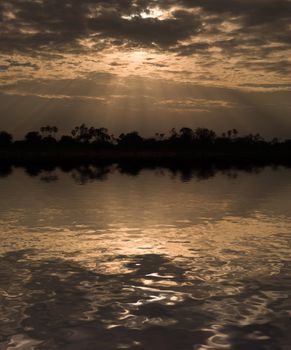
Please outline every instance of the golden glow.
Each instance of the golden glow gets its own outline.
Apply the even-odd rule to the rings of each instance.
[[[149,8],[146,12],[144,11],[140,13],[134,14],[127,16],[122,16],[123,19],[130,20],[134,19],[137,16],[139,16],[144,19],[151,18],[156,18],[161,20],[167,18],[170,14],[170,12],[168,11],[161,10],[160,8],[156,7],[154,8]]]
[[[148,12],[143,12],[140,14],[142,18],[155,18],[164,19],[166,17],[167,13],[167,12],[162,10],[158,8],[152,8],[151,10],[150,8]]]

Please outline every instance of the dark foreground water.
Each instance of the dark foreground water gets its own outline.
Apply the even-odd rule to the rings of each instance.
[[[267,168],[258,172],[211,171],[173,172],[163,169],[136,171],[119,171],[109,168],[85,167],[79,170],[42,172],[34,169],[16,169],[9,175],[4,171],[0,180],[0,349],[30,350],[35,349],[85,350],[130,349],[164,350],[209,349],[264,350],[291,350],[291,170]]]

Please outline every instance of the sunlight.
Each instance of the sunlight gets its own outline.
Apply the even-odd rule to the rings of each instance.
[[[153,19],[163,19],[168,16],[168,11],[161,10],[160,8],[156,7],[154,8],[149,8],[145,11],[143,11],[139,13],[135,13],[130,15],[126,15],[122,16],[122,18],[127,20],[131,20],[137,17],[140,17],[144,19],[150,18]]]
[[[291,350],[291,152],[291,0],[197,0],[0,0],[0,241],[0,349],[39,350],[125,349],[142,350],[225,349]]]
[[[153,9],[148,9],[148,11],[146,12],[141,12],[140,15],[142,18],[161,18],[165,15],[165,11],[162,10],[158,8],[151,8]]]
[[[129,57],[129,61],[132,63],[139,64],[144,61],[147,55],[147,52],[145,51],[134,51],[130,53]]]

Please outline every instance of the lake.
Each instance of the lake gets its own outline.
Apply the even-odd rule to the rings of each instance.
[[[227,169],[217,170],[210,168],[180,170],[163,168],[135,169],[112,165],[99,167],[87,166],[66,169],[8,168],[1,171],[0,186],[0,302],[0,350],[30,350],[35,349],[86,350],[97,349],[198,350],[223,349],[246,350],[290,350],[291,344],[291,169],[280,167],[251,168],[243,170]]]

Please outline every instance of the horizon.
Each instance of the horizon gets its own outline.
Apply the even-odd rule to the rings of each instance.
[[[291,0],[0,0],[0,241],[0,350],[118,350],[214,350],[291,350],[291,9]]]
[[[221,132],[205,127],[190,128],[184,125],[181,129],[171,128],[166,132],[161,132],[157,131],[152,134],[143,134],[138,130],[129,130],[116,134],[112,133],[110,130],[105,127],[98,127],[91,125],[82,124],[70,129],[68,127],[67,131],[63,131],[59,129],[57,125],[52,126],[52,125],[41,126],[39,129],[28,130],[23,133],[17,139],[14,134],[6,130],[0,130],[0,134],[4,133],[11,136],[13,142],[25,140],[26,136],[31,133],[35,133],[39,135],[42,139],[48,138],[52,138],[58,141],[60,141],[63,136],[67,137],[68,136],[73,139],[78,140],[78,136],[74,133],[78,127],[78,129],[84,127],[90,134],[90,129],[101,130],[111,138],[110,143],[113,139],[117,140],[123,135],[127,135],[135,133],[143,139],[145,140],[150,139],[155,139],[160,141],[170,139],[174,132],[178,138],[180,136],[183,134],[183,129],[187,129],[193,134],[193,138],[195,138],[196,131],[203,130],[214,132],[214,138],[222,138],[235,139],[251,137],[258,137],[266,142],[270,142],[276,140],[276,142],[282,142],[291,140],[291,136],[284,138],[279,138],[275,135],[271,136],[273,137],[265,138],[260,132],[252,133],[242,133],[238,130],[234,128],[229,128]],[[53,128],[56,130],[50,130],[46,128]]]

